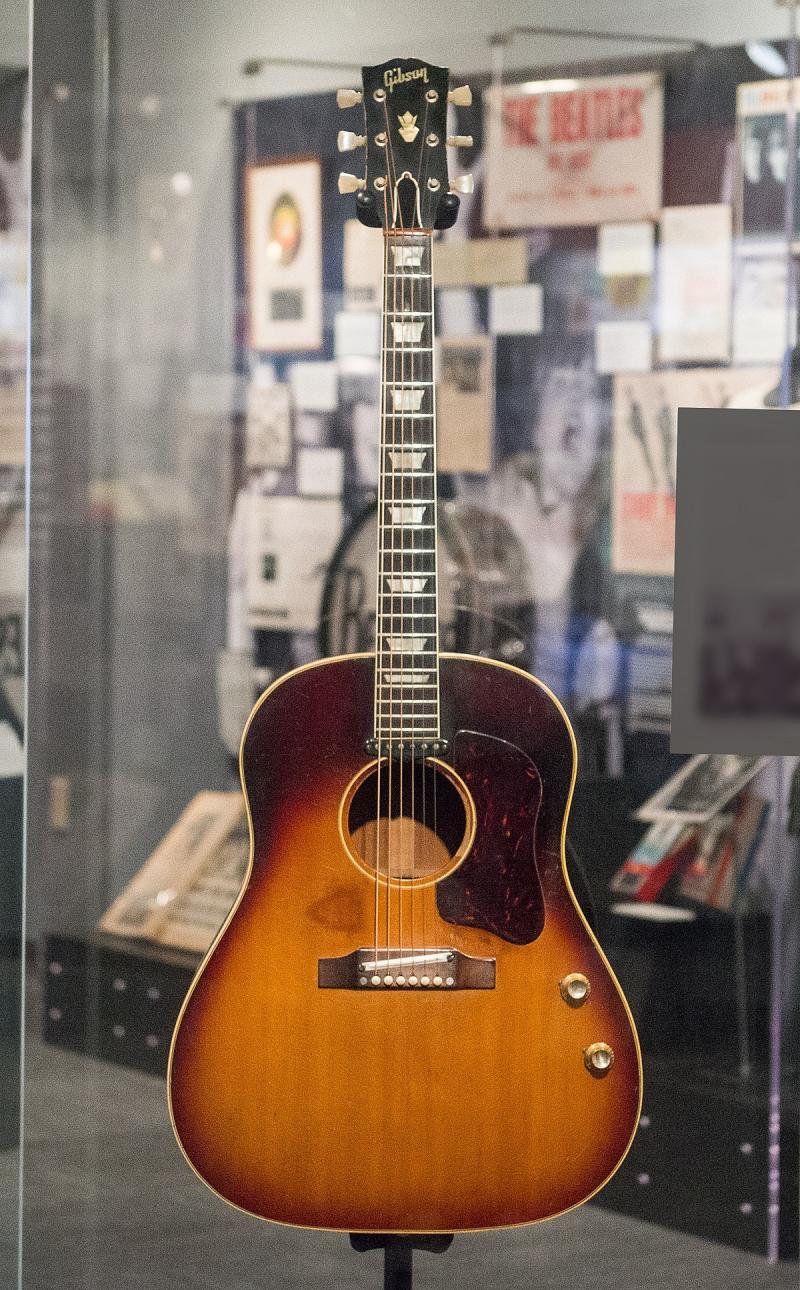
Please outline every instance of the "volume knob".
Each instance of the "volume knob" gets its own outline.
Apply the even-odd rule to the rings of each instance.
[[[355,106],[362,102],[363,97],[362,92],[354,89],[339,89],[336,95],[337,105],[343,109]]]
[[[610,1046],[603,1042],[595,1042],[587,1047],[584,1051],[584,1063],[587,1069],[593,1076],[601,1078],[607,1075],[614,1063],[614,1053]]]
[[[341,194],[346,194],[359,191],[366,187],[366,180],[346,172],[341,172],[338,178],[338,189]]]

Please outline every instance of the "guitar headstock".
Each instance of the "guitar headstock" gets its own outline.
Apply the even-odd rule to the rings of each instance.
[[[455,221],[459,204],[458,192],[472,192],[472,176],[460,176],[451,183],[448,171],[447,146],[471,146],[471,136],[447,137],[447,104],[469,105],[472,94],[467,86],[449,90],[449,70],[414,59],[396,59],[377,66],[362,68],[362,91],[344,89],[337,94],[338,105],[344,108],[364,104],[365,134],[341,131],[338,138],[340,151],[366,146],[366,163],[364,179],[344,173],[339,177],[339,192],[356,192],[357,214],[362,223],[375,227],[408,231],[450,227]]]

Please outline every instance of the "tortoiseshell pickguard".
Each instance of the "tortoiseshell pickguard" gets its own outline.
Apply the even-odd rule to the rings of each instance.
[[[437,900],[440,917],[453,924],[481,928],[513,944],[528,944],[537,938],[544,924],[544,902],[536,866],[535,843],[536,824],[542,797],[542,780],[535,764],[521,749],[501,739],[462,729],[453,739],[453,765],[468,787],[476,809],[477,827],[473,849],[454,873],[437,885]]]

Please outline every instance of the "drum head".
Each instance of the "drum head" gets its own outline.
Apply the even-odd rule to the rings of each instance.
[[[533,612],[525,553],[504,517],[458,501],[440,504],[438,532],[440,641],[441,650],[485,655],[528,666]],[[323,590],[319,636],[320,651],[325,656],[371,651],[374,647],[377,579],[377,502],[373,502],[348,525],[331,561]]]

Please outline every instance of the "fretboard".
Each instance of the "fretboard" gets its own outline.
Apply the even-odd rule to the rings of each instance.
[[[380,745],[437,739],[440,733],[439,708],[435,421],[433,297],[431,270],[431,239],[429,233],[387,233],[385,239],[378,548],[378,583],[376,629],[375,734]]]

